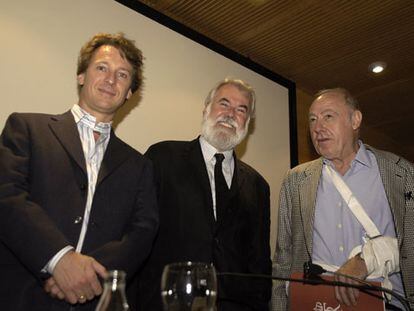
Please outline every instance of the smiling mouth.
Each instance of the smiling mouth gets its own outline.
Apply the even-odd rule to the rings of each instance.
[[[230,129],[234,129],[236,128],[232,125],[224,121],[221,121],[217,122],[217,124]]]
[[[116,93],[110,90],[99,88],[98,90],[102,93],[108,96],[111,96],[112,97],[116,95]]]

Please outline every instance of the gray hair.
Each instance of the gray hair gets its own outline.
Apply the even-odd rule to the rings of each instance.
[[[255,113],[256,95],[254,89],[247,83],[242,80],[238,79],[229,78],[225,78],[225,79],[217,83],[213,89],[211,89],[207,96],[205,100],[205,107],[206,107],[211,104],[218,90],[222,87],[226,85],[232,85],[236,87],[237,89],[246,94],[246,96],[249,100],[250,107],[249,110],[249,117],[253,118],[255,117]]]

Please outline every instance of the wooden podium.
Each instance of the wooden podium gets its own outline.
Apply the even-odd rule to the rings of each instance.
[[[385,311],[385,303],[381,293],[373,291],[372,294],[360,291],[357,306],[351,306],[349,307],[343,304],[342,305],[336,300],[334,292],[334,287],[330,285],[317,284],[317,285],[298,283],[300,282],[289,282],[289,290],[290,310],[293,311],[369,311]],[[303,279],[303,273],[293,273],[290,278],[297,279]],[[334,281],[333,276],[322,276],[322,278],[328,281]],[[377,282],[370,282],[374,285],[381,286],[381,284]]]

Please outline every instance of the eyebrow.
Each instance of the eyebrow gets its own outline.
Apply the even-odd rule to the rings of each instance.
[[[326,109],[325,109],[320,112],[320,114],[323,114],[329,112],[336,114],[337,114],[339,113],[334,110],[330,108]],[[309,112],[309,116],[315,116],[316,114],[317,113]]]
[[[223,97],[219,99],[218,102],[223,101],[228,102],[226,103],[230,103],[230,102],[226,97]],[[248,109],[248,105],[240,105],[237,107],[241,107],[246,109],[247,112],[249,108]]]
[[[225,101],[229,103],[231,102],[225,97],[221,97],[223,98],[219,98],[218,101]]]
[[[109,63],[105,60],[97,60],[95,64],[102,64],[109,65]],[[116,70],[121,70],[126,71],[130,73],[134,72],[132,71],[134,70],[130,70],[124,67],[121,67]]]
[[[247,112],[249,109],[247,105],[240,105],[239,107],[245,108]]]

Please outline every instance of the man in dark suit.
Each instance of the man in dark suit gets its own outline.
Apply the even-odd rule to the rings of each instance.
[[[153,160],[157,186],[160,215],[160,230],[153,249],[140,278],[139,301],[140,310],[161,310],[160,282],[163,268],[167,263],[187,261],[213,263],[218,272],[260,273],[270,275],[271,269],[269,242],[269,186],[262,176],[251,167],[237,159],[233,150],[246,136],[250,119],[254,116],[255,96],[253,89],[243,81],[226,79],[213,88],[206,99],[201,136],[192,141],[167,141],[152,145],[145,154]],[[268,310],[271,288],[271,281],[218,276],[218,310]],[[217,170],[216,153],[223,154],[221,173]],[[219,175],[225,179],[225,195],[218,195],[223,192],[218,184]]]
[[[80,51],[77,74],[79,100],[70,111],[60,115],[53,115],[26,113],[14,113],[8,119],[0,138],[0,266],[3,275],[0,284],[0,310],[94,310],[102,289],[99,279],[107,274],[107,270],[118,269],[126,271],[130,285],[127,292],[136,293],[136,272],[149,253],[158,225],[158,220],[152,164],[139,153],[118,138],[111,128],[111,122],[118,108],[140,87],[142,80],[142,53],[133,43],[122,35],[97,34]],[[134,295],[129,295],[130,302],[134,305]]]

